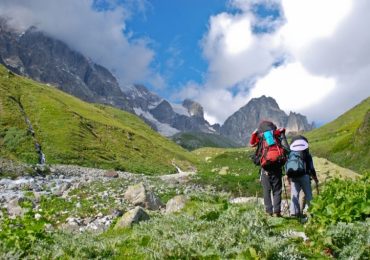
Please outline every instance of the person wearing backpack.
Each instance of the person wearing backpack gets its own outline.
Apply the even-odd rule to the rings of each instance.
[[[311,155],[309,149],[308,140],[303,136],[299,135],[292,138],[290,147],[290,151],[285,167],[286,174],[287,174],[291,189],[291,193],[290,216],[300,216],[303,211],[303,204],[301,209],[299,201],[299,194],[302,189],[305,196],[305,201],[308,207],[312,198],[311,177],[315,182],[318,186],[318,180]]]
[[[282,183],[282,168],[286,160],[286,155],[289,148],[285,135],[285,128],[277,129],[276,125],[269,121],[262,121],[257,129],[253,132],[250,140],[250,144],[252,147],[256,147],[256,151],[252,158],[253,161],[256,165],[261,166],[260,171],[260,178],[263,189],[264,203],[266,213],[271,216],[273,215],[280,217],[281,215],[281,205]],[[273,198],[271,201],[271,194]]]

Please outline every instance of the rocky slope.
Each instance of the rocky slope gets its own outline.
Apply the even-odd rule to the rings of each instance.
[[[7,68],[18,74],[29,77],[37,81],[50,84],[85,101],[97,103],[108,104],[128,111],[132,111],[131,105],[127,97],[123,94],[115,77],[105,67],[96,64],[79,53],[73,50],[63,42],[53,38],[40,31],[35,27],[31,27],[24,32],[18,32],[8,27],[4,20],[0,20],[0,54],[2,62]]]
[[[246,145],[249,140],[250,134],[257,128],[259,123],[263,120],[269,120],[275,123],[279,127],[283,127],[287,128],[288,132],[294,133],[311,130],[312,126],[307,122],[307,118],[303,115],[291,112],[288,116],[284,111],[280,109],[276,101],[270,97],[263,96],[259,98],[254,98],[227,119],[220,129],[221,135],[225,136],[237,143],[241,145]]]

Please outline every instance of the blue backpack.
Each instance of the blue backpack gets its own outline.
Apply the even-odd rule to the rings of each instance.
[[[303,151],[291,151],[288,156],[287,163],[286,161],[285,169],[287,176],[291,178],[303,176],[306,172],[306,163],[305,163]]]

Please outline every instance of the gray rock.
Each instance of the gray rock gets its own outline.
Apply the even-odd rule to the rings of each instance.
[[[127,201],[136,206],[141,206],[147,209],[152,210],[156,210],[160,209],[163,205],[163,204],[160,200],[155,194],[150,191],[147,190],[143,183],[142,183],[137,184],[132,186],[129,186],[125,193],[124,197]]]
[[[115,171],[107,171],[104,173],[104,177],[113,178],[118,178],[119,176],[119,174]]]
[[[13,218],[13,217],[22,216],[25,212],[25,210],[18,204],[23,200],[20,198],[14,198],[8,202],[7,209],[9,216]]]
[[[34,197],[34,201],[35,203],[39,203],[41,200],[41,194],[39,192],[35,192],[33,193]]]
[[[264,204],[263,199],[264,198],[254,197],[236,197],[238,198],[234,198],[229,201],[232,204],[238,204],[253,203],[262,205]]]
[[[112,216],[113,217],[121,217],[123,215],[123,211],[119,209],[115,209],[114,211],[113,209]]]
[[[166,205],[166,213],[171,213],[180,211],[181,209],[185,207],[187,200],[187,198],[183,195],[178,195],[168,201]]]
[[[73,217],[69,217],[66,219],[66,223],[63,223],[59,228],[65,231],[73,232],[77,232],[80,231],[80,226],[82,223],[83,222],[79,219]]]
[[[71,186],[71,183],[67,182],[64,183],[53,193],[57,196],[61,196],[68,191],[68,190]]]
[[[116,224],[114,228],[117,229],[117,228],[121,228],[128,227],[135,223],[137,223],[141,221],[149,220],[150,218],[148,214],[146,213],[144,209],[138,206],[136,208],[129,211],[125,213],[122,217]]]

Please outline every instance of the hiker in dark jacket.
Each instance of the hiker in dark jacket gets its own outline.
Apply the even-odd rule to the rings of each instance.
[[[260,172],[260,178],[263,189],[264,200],[265,210],[267,214],[271,216],[273,215],[280,217],[281,215],[281,205],[282,183],[282,167],[285,161],[286,160],[282,160],[266,167],[262,165],[263,163],[263,157],[266,155],[267,151],[264,151],[263,144],[264,133],[268,131],[272,131],[273,136],[276,141],[281,148],[282,156],[285,159],[285,150],[289,149],[285,136],[285,129],[279,129],[272,123],[268,121],[262,121],[257,129],[253,132],[250,140],[250,144],[252,147],[256,147],[256,153],[253,160],[256,165],[261,165]],[[271,194],[273,198],[271,201]]]
[[[299,135],[292,138],[290,149],[292,153],[299,155],[298,160],[302,160],[303,171],[298,173],[298,171],[292,171],[288,169],[290,166],[291,155],[289,155],[288,161],[286,167],[288,178],[291,188],[291,195],[290,216],[300,216],[303,212],[304,205],[300,205],[300,191],[303,190],[304,195],[307,206],[309,206],[312,199],[311,177],[315,182],[318,186],[318,180],[314,166],[312,157],[309,151],[308,140],[303,136]],[[295,168],[301,168],[296,166]]]

